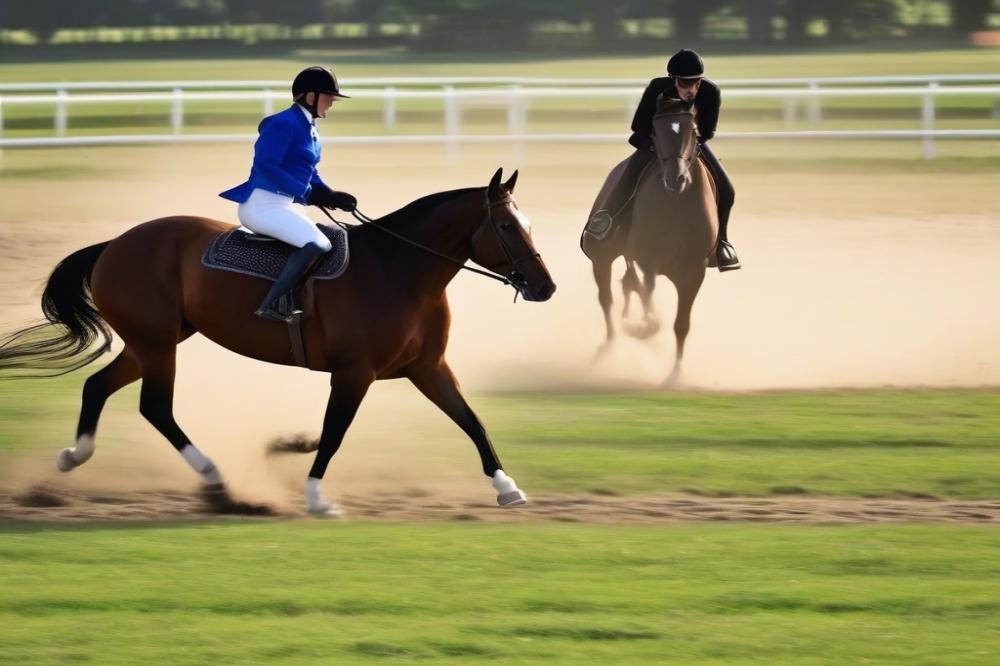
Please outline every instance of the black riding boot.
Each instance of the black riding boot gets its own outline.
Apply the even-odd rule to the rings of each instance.
[[[284,322],[297,314],[301,314],[301,310],[293,310],[286,315],[278,311],[278,303],[281,297],[291,292],[310,267],[315,259],[326,251],[314,243],[308,243],[301,248],[296,249],[289,257],[282,271],[272,286],[260,307],[256,310],[255,314],[266,319]]]
[[[704,161],[715,181],[718,193],[718,205],[719,231],[716,252],[716,257],[720,273],[741,268],[741,264],[732,245],[728,239],[727,233],[730,214],[735,200],[735,193],[733,185],[721,163],[707,143],[701,143],[701,150]]]

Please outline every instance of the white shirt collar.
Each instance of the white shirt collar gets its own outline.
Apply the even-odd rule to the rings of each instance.
[[[296,105],[302,112],[311,125],[315,125],[315,120],[312,116],[308,109],[307,109],[302,105],[296,102]]]

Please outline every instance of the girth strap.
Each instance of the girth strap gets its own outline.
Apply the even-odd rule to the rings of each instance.
[[[301,326],[301,315],[297,314],[287,318],[288,329],[292,353],[296,364],[301,367],[308,368],[308,361],[305,349]]]

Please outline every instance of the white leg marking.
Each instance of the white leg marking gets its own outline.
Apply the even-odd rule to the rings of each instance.
[[[522,505],[527,503],[527,499],[525,495],[517,486],[513,478],[509,476],[502,470],[497,470],[492,477],[492,485],[498,494],[497,501],[499,505],[505,507]]]
[[[75,447],[64,449],[59,455],[57,461],[57,466],[60,471],[67,472],[84,463],[93,456],[95,449],[95,440],[93,434],[86,434],[79,437]]]
[[[337,505],[326,500],[322,495],[320,485],[322,480],[312,477],[308,477],[304,487],[306,509],[307,513],[314,515],[335,518],[341,517],[343,513],[342,509]]]
[[[179,451],[182,456],[194,470],[202,475],[203,483],[207,485],[219,485],[223,483],[221,475],[211,459],[206,456],[194,445],[189,443]]]

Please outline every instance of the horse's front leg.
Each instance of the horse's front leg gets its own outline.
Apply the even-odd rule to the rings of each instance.
[[[375,377],[370,370],[355,370],[331,373],[331,389],[324,420],[323,428],[314,462],[305,485],[305,500],[307,513],[338,518],[342,512],[338,506],[323,497],[320,488],[320,484],[330,461],[339,448],[346,432],[354,418],[358,408]]]
[[[420,391],[446,414],[472,439],[480,456],[484,474],[491,478],[492,485],[498,494],[497,501],[500,506],[507,507],[525,504],[528,500],[511,477],[504,472],[484,427],[462,395],[457,381],[445,360],[441,359],[437,364],[411,368],[407,376]]]

